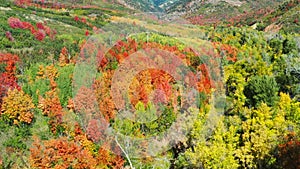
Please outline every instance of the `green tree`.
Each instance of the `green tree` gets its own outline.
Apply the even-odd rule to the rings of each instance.
[[[274,77],[263,75],[265,76],[255,76],[250,79],[245,87],[244,92],[244,94],[247,98],[246,102],[247,106],[257,107],[260,103],[264,102],[265,103],[269,106],[273,106],[275,102],[277,99],[278,91],[279,89]]]

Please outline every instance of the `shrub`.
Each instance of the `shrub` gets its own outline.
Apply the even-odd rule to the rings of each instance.
[[[263,102],[267,104],[269,106],[273,106],[275,101],[276,101],[278,96],[277,95],[279,89],[274,77],[266,76],[255,76],[249,80],[247,85],[246,85],[244,90],[244,94],[247,98],[246,103],[249,107],[253,106],[256,107],[261,103]]]
[[[3,98],[2,110],[3,114],[8,116],[9,119],[13,120],[14,125],[15,124],[17,124],[20,122],[28,123],[28,124],[32,122],[33,116],[32,110],[34,107],[34,105],[30,96],[26,94],[21,90],[13,89],[15,90],[9,90],[6,97]]]

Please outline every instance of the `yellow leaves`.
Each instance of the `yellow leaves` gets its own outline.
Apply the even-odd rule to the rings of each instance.
[[[58,71],[57,69],[54,65],[50,65],[45,67],[42,65],[40,65],[39,68],[39,72],[37,74],[37,78],[41,78],[42,79],[47,78],[51,80],[52,78],[53,80],[58,77]]]
[[[92,153],[96,152],[94,151],[96,148],[92,141],[88,140],[86,136],[87,135],[77,135],[79,136],[75,136],[75,140],[78,141],[83,148],[91,153]]]
[[[280,93],[280,99],[277,105],[277,112],[276,112],[278,117],[277,117],[275,122],[277,128],[281,128],[282,131],[283,126],[298,126],[299,125],[300,115],[300,102],[294,99],[291,99],[289,95],[284,93]],[[293,130],[297,130],[297,127],[296,128]]]
[[[45,67],[43,65],[39,65],[39,72],[37,72],[37,78],[45,79],[46,78],[45,73]]]
[[[23,92],[22,90],[20,91],[16,89],[12,90],[9,90],[7,96],[3,98],[2,110],[3,114],[8,116],[9,118],[13,120],[14,124],[18,125],[19,123],[20,122],[31,123],[31,122],[33,118],[33,113],[30,111],[34,108],[35,108],[33,103],[31,97]]]
[[[244,143],[246,144],[235,151],[235,156],[238,157],[241,162],[242,167],[246,168],[247,166],[251,168],[254,164],[253,163],[254,156],[252,155],[251,154],[251,150],[250,152],[251,146],[249,143]]]
[[[21,113],[18,118],[19,121],[23,121],[27,123],[30,123],[33,118],[33,114],[30,112],[23,112],[25,113]]]
[[[258,108],[257,110],[253,110],[254,115],[259,118],[259,120],[263,121],[269,119],[271,119],[271,108],[266,105],[268,104],[262,103]]]
[[[279,108],[281,109],[285,109],[289,107],[290,107],[291,101],[292,101],[289,95],[281,92],[280,95]]]
[[[242,163],[243,167],[258,167],[254,159],[262,160],[266,157],[272,156],[270,151],[276,146],[277,142],[276,140],[283,130],[284,126],[284,117],[280,114],[275,114],[273,109],[263,102],[257,109],[250,109],[246,108],[243,112],[246,120],[242,122],[242,127],[243,133],[241,136],[242,140],[241,140],[244,146],[237,148],[236,155]],[[281,122],[277,122],[277,119],[282,119]]]

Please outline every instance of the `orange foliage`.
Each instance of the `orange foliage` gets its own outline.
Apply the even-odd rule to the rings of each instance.
[[[123,158],[119,155],[119,151],[114,151],[118,153],[116,154],[112,154],[109,147],[109,143],[107,142],[106,142],[101,146],[97,152],[95,152],[95,147],[92,141],[88,140],[88,138],[89,132],[87,135],[83,132],[78,124],[76,124],[75,127],[74,131],[75,135],[74,140],[80,144],[83,148],[84,149],[88,151],[92,154],[93,154],[93,158],[96,159],[97,163],[97,165],[96,163],[97,168],[112,168],[116,169],[123,168],[124,162],[125,162]],[[94,130],[102,131],[104,131],[100,128],[106,125],[100,124],[101,125],[100,127],[98,122],[98,127],[94,128]],[[95,122],[95,120],[91,120],[91,124]],[[108,122],[100,122],[105,124]],[[90,127],[94,127],[95,126],[89,125]],[[100,134],[101,136],[101,133],[97,133]]]
[[[55,80],[58,76],[58,72],[57,67],[56,69],[54,65],[50,65],[45,67],[42,65],[40,65],[39,68],[39,72],[36,74],[38,75],[37,78],[46,79],[47,77],[50,81],[50,85],[52,89],[52,90],[56,88],[57,86],[56,82],[55,81]]]
[[[229,61],[236,62],[237,60],[237,55],[238,49],[230,45],[226,44],[222,44],[218,42],[213,42],[214,49],[215,48],[219,50],[219,52],[225,52],[227,57],[228,62]]]
[[[147,104],[149,100],[149,97],[148,97],[150,93],[153,89],[153,85],[151,83],[151,77],[149,71],[142,71],[135,77],[134,78],[129,88],[129,95],[131,103],[133,106],[137,104],[140,101],[144,103],[145,104]]]
[[[95,113],[96,113],[96,106],[95,108],[96,99],[94,95],[94,91],[93,90],[88,88],[84,86],[82,86],[78,91],[75,97],[74,98],[74,104],[76,109],[79,113],[83,113],[89,116]]]
[[[119,155],[113,155],[108,151],[109,150],[104,147],[106,146],[101,146],[98,152],[97,160],[98,160],[100,164],[107,164],[105,165],[112,167],[110,168],[118,169],[123,168],[124,162],[125,162],[123,158]]]
[[[139,101],[143,102],[145,105],[153,98],[157,100],[152,100],[156,103],[161,102],[167,102],[171,96],[172,94],[172,89],[171,85],[174,81],[173,77],[170,75],[161,70],[153,69],[148,69],[150,70],[143,71],[138,74],[133,80],[129,88],[129,95],[132,105],[136,105]],[[160,91],[161,92],[152,93],[155,89]],[[162,97],[158,98],[160,96],[159,93],[163,94]],[[150,94],[159,94],[154,96]]]
[[[74,111],[75,109],[74,101],[70,98],[68,101],[68,103],[67,107],[70,111]]]
[[[104,72],[101,80],[96,80],[94,85],[95,89],[95,93],[99,107],[101,113],[105,118],[108,122],[110,120],[108,119],[113,119],[117,113],[116,110],[114,103],[110,94],[111,78],[112,80],[113,71],[109,70],[105,72]]]
[[[39,97],[39,103],[38,108],[40,108],[43,112],[43,114],[51,118],[49,122],[51,127],[51,131],[54,133],[56,133],[56,129],[57,125],[61,124],[62,122],[63,109],[59,100],[56,90],[51,90],[46,93],[46,98]]]
[[[211,92],[211,88],[213,88],[213,85],[211,80],[210,79],[210,75],[208,71],[207,66],[204,64],[200,64],[202,65],[199,65],[198,69],[199,69],[201,73],[200,75],[200,79],[197,83],[198,90],[201,92],[203,92],[207,94]]]
[[[63,47],[60,54],[59,59],[59,64],[60,66],[64,66],[68,64],[70,62],[69,58],[68,54],[69,55],[68,51],[66,47]]]
[[[29,123],[27,124],[31,123],[31,122],[33,118],[33,114],[31,111],[34,107],[34,103],[33,105],[32,100],[29,95],[25,94],[22,90],[20,91],[16,89],[12,90],[9,90],[6,97],[3,98],[2,110],[3,115],[8,115],[8,117],[14,121],[14,124],[18,124],[20,122]]]
[[[104,120],[103,120],[100,122],[95,119],[91,119],[93,120],[90,120],[87,128],[87,134],[88,138],[92,140],[93,142],[97,142],[103,139],[103,133],[106,129],[108,126],[107,122]]]
[[[39,168],[59,168],[64,169],[72,167],[72,168],[77,169],[96,168],[97,162],[90,152],[84,149],[81,145],[74,141],[70,141],[64,137],[47,141],[41,141],[37,139],[35,141],[32,148],[30,150],[31,153],[30,158],[30,163],[32,167]]]

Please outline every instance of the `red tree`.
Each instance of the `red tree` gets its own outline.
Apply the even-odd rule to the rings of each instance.
[[[40,41],[42,41],[46,36],[46,34],[44,30],[40,29],[36,32],[35,31],[35,35],[34,33],[36,39]]]
[[[0,106],[2,103],[2,99],[6,94],[9,88],[10,89],[15,89],[15,88],[19,90],[21,89],[17,82],[16,73],[16,64],[19,60],[19,56],[15,55],[9,53],[5,54],[0,53],[0,63],[6,63],[5,72],[1,73],[0,76]]]
[[[285,143],[279,145],[279,155],[280,159],[279,160],[283,168],[288,169],[293,169],[300,168],[300,142],[296,137],[295,133],[290,133],[289,135],[285,137]]]
[[[14,39],[11,33],[12,32],[7,31],[6,34],[6,38],[11,41],[14,41]]]

